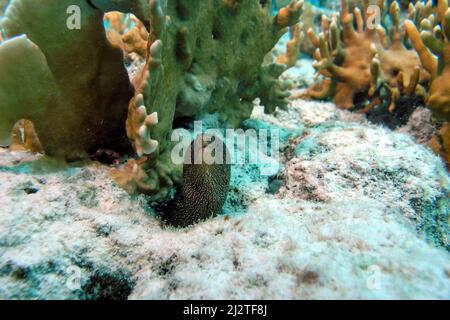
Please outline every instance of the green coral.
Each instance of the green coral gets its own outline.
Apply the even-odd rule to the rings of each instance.
[[[192,2],[187,0],[167,1],[150,0],[149,7],[150,35],[150,50],[147,63],[139,75],[134,81],[138,94],[142,94],[143,105],[160,116],[158,126],[149,128],[151,137],[159,142],[159,147],[145,165],[149,178],[145,185],[145,192],[152,194],[160,194],[178,180],[181,170],[169,162],[164,162],[164,167],[170,167],[162,173],[158,172],[152,178],[153,171],[172,149],[170,138],[174,120],[183,118],[196,119],[210,113],[218,113],[225,127],[239,127],[244,120],[249,118],[253,109],[253,101],[259,97],[267,112],[273,112],[277,107],[284,108],[288,105],[286,86],[277,79],[286,68],[282,65],[271,64],[265,65],[264,59],[285,32],[287,26],[297,23],[300,15],[302,2],[293,1],[275,17],[270,16],[270,2],[213,0]],[[130,105],[130,110],[138,110],[141,104],[133,101]]]
[[[0,17],[1,15],[1,14],[5,9],[7,5],[9,0],[0,0]]]
[[[62,156],[69,160],[84,157],[100,148],[117,150],[132,145],[140,158],[136,162],[140,168],[135,175],[141,180],[135,184],[139,190],[160,200],[181,178],[181,168],[170,161],[172,130],[178,119],[195,119],[209,113],[218,113],[224,127],[237,127],[252,114],[254,99],[259,97],[267,112],[273,112],[277,107],[284,108],[288,104],[286,85],[277,80],[286,66],[264,63],[266,56],[289,27],[297,23],[301,13],[302,1],[292,1],[275,16],[270,15],[270,1],[245,0],[209,0],[199,1],[177,0],[59,0],[13,0],[1,24],[8,38],[0,46],[0,114],[5,115],[0,121],[0,145],[8,145],[13,124],[23,118],[32,121],[46,154],[52,156]],[[103,14],[112,10],[134,13],[149,29],[149,49],[144,66],[130,82],[123,63],[123,53],[108,43],[103,26]],[[79,6],[82,14],[81,29],[67,29],[68,8],[73,5]]]
[[[133,93],[122,59],[123,55],[120,51],[111,47],[107,41],[103,27],[103,13],[88,5],[86,1],[58,0],[60,1],[13,0],[8,8],[2,24],[8,39],[0,45],[0,113],[2,117],[0,123],[0,145],[8,145],[14,123],[23,118],[29,119],[33,122],[40,140],[47,155],[64,157],[68,159],[77,159],[95,151],[100,148],[118,148],[126,135],[125,124],[128,103]],[[67,8],[75,3],[82,11],[81,30],[71,30],[67,28]]]

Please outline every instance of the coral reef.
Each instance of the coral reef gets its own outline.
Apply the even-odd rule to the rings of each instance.
[[[331,96],[338,107],[345,109],[351,109],[354,105],[354,99],[357,94],[368,92],[371,84],[371,69],[372,61],[375,55],[372,45],[376,40],[377,35],[376,30],[367,26],[367,22],[370,16],[364,8],[361,10],[355,8],[355,13],[356,19],[348,10],[348,4],[346,0],[341,1],[342,10],[339,23],[338,18],[335,14],[330,23],[326,17],[323,17],[323,31],[318,37],[310,28],[308,35],[311,41],[318,50],[315,55],[316,60],[315,67],[319,73],[326,78],[321,82],[309,88],[307,95],[312,98],[319,99],[324,99]],[[355,19],[357,28],[354,27]]]
[[[442,156],[450,170],[450,148],[449,144],[450,136],[449,126],[450,118],[450,26],[450,11],[447,0],[439,0],[436,12],[420,21],[423,30],[420,34],[417,25],[418,21],[409,20],[405,22],[405,27],[415,49],[418,53],[424,67],[431,75],[429,90],[425,100],[427,107],[431,109],[435,118],[439,121],[444,123],[442,127],[430,141],[429,145],[435,151]]]
[[[277,79],[287,67],[273,63],[264,65],[264,58],[289,27],[297,23],[301,14],[303,1],[292,1],[272,18],[269,13],[269,3],[226,1],[219,0],[194,3],[186,1],[125,1],[121,0],[109,1],[93,0],[89,4],[84,1],[61,1],[51,6],[48,1],[12,0],[2,24],[8,39],[0,46],[0,71],[4,76],[0,85],[0,112],[6,115],[0,122],[0,145],[10,145],[11,129],[20,118],[32,121],[46,155],[61,156],[69,160],[84,158],[100,149],[126,150],[131,143],[139,157],[146,156],[147,161],[136,159],[142,180],[133,184],[139,191],[163,198],[174,184],[181,180],[181,169],[168,161],[172,144],[170,135],[176,119],[200,117],[205,114],[218,112],[226,126],[237,127],[250,116],[253,106],[252,101],[259,97],[268,113],[287,106],[287,86]],[[131,81],[134,87],[134,95],[119,51],[135,54],[144,62]],[[83,13],[80,30],[68,30],[66,16],[57,13],[64,12],[71,5],[78,5]],[[113,12],[106,14],[107,36],[103,27],[103,12]],[[31,21],[39,21],[39,28],[33,27]],[[122,176],[121,181],[130,181]]]
[[[181,180],[181,169],[167,161],[171,148],[170,134],[175,120],[185,118],[196,119],[208,113],[218,113],[222,122],[228,127],[237,127],[250,116],[253,108],[253,100],[259,97],[267,112],[273,112],[278,107],[282,108],[287,106],[287,97],[286,86],[277,80],[286,67],[275,63],[263,64],[264,58],[284,33],[286,28],[297,23],[300,16],[303,2],[292,1],[274,17],[269,16],[269,4],[252,1],[243,2],[229,1],[204,1],[193,4],[181,0],[177,3],[161,1],[150,1],[150,24],[149,49],[146,62],[133,81],[136,94],[130,104],[130,113],[144,106],[159,114],[158,126],[149,128],[151,137],[159,142],[158,148],[143,165],[144,171],[149,173],[147,181],[141,181],[138,185],[145,185],[146,192],[158,196],[166,194],[173,184]],[[139,137],[129,136],[134,145],[140,144]]]
[[[311,40],[318,49],[315,55],[317,61],[315,65],[318,71],[325,79],[309,88],[306,96],[316,99],[325,99],[331,96],[338,107],[346,109],[362,106],[361,112],[368,112],[378,105],[392,113],[401,97],[410,96],[425,96],[425,90],[423,86],[429,79],[430,75],[423,67],[416,51],[405,46],[407,41],[401,21],[399,4],[394,0],[388,9],[383,0],[370,2],[366,0],[355,6],[354,15],[349,12],[347,1],[343,0],[340,24],[336,16],[331,17],[331,23],[327,18],[323,18],[323,31],[319,37],[310,29],[308,33]],[[368,7],[371,3],[377,3],[382,15],[379,25],[374,25]],[[425,13],[422,6],[410,7],[410,17],[416,17]],[[386,26],[388,17],[392,27]]]
[[[12,0],[1,23],[8,38],[0,46],[0,112],[2,116],[0,123],[0,145],[10,145],[11,131],[16,121],[25,118],[33,123],[43,148],[47,155],[64,157],[71,160],[85,157],[100,148],[120,149],[124,142],[127,105],[132,96],[132,92],[127,73],[123,64],[120,50],[113,49],[106,40],[102,19],[102,13],[88,5],[85,1],[60,1],[56,2],[27,0]],[[67,26],[67,16],[58,12],[66,12],[68,7],[75,3],[79,5],[83,13],[80,30],[69,30]],[[34,24],[39,21],[39,27]]]
[[[431,82],[429,91],[426,99],[426,103],[436,116],[446,121],[450,121],[450,87],[449,83],[450,77],[450,13],[448,9],[448,2],[445,0],[438,0],[438,15],[434,17],[440,22],[440,26],[431,30],[428,28],[433,24],[427,19],[422,20],[421,24],[426,28],[420,35],[416,25],[411,21],[407,21],[405,24],[408,34],[411,39],[413,44],[419,55],[423,65],[431,75]]]
[[[286,169],[281,191],[275,195],[268,193],[269,179],[260,175],[257,167],[250,165],[234,165],[232,172],[230,192],[224,208],[224,214],[187,229],[166,228],[155,218],[156,214],[145,196],[131,197],[110,180],[109,167],[95,164],[79,167],[70,167],[49,173],[29,172],[30,164],[15,168],[10,166],[20,161],[19,154],[0,149],[0,206],[2,210],[0,227],[0,298],[55,299],[358,299],[448,299],[450,255],[442,248],[437,248],[432,244],[448,234],[448,208],[445,204],[449,190],[449,179],[438,157],[406,136],[365,122],[360,115],[337,109],[332,103],[294,101],[288,110],[266,116],[258,106],[251,121],[263,125],[285,130],[295,134],[280,146],[295,151],[287,160],[281,159]],[[375,269],[380,271],[380,288],[372,290],[367,284]]]
[[[442,160],[450,167],[450,15],[448,1],[404,1],[370,0],[310,1],[310,6],[296,0],[12,0],[4,14],[5,1],[0,1],[0,299],[448,299],[450,282],[450,177]],[[374,24],[375,12],[367,9],[377,3],[381,14],[379,23]],[[266,134],[266,141],[249,141],[251,133]],[[295,95],[319,100],[330,99],[335,103],[295,99]],[[277,168],[267,174],[265,159]],[[379,277],[376,290],[371,282],[375,271]],[[234,139],[228,139],[228,129],[236,129]],[[79,6],[83,19],[76,21],[76,12]],[[202,120],[201,131],[193,120]]]
[[[228,153],[227,146],[217,137],[208,136],[203,134],[198,136],[192,143],[185,156],[185,164],[183,170],[183,183],[173,200],[168,204],[168,208],[164,211],[163,219],[171,225],[178,227],[186,227],[205,219],[213,217],[219,213],[225,203],[228,193],[231,174],[231,165],[227,163]],[[213,148],[222,154],[222,161],[207,160],[204,156],[213,156],[208,154],[208,147],[211,154]],[[201,163],[196,163],[194,159],[200,155],[202,156]],[[198,200],[198,195],[202,195],[201,201]]]

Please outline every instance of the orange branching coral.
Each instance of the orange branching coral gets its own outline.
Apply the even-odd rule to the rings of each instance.
[[[106,14],[104,18],[107,26],[107,37],[113,46],[121,48],[128,55],[135,53],[140,57],[145,58],[145,56],[148,44],[148,32],[142,22],[133,15],[114,11]]]
[[[408,49],[405,45],[405,32],[401,26],[399,11],[400,9],[397,2],[393,2],[390,7],[389,12],[392,22],[392,26],[389,32],[389,39],[386,35],[386,31],[382,26],[378,27],[378,31],[380,39],[374,43],[377,50],[377,54],[373,61],[372,68],[372,85],[368,95],[373,99],[370,105],[364,110],[366,111],[376,104],[382,103],[389,105],[388,110],[392,112],[395,108],[395,104],[401,96],[415,94],[421,96],[425,96],[425,89],[421,84],[426,83],[430,78],[430,74],[423,68],[418,53],[413,49]],[[382,93],[384,88],[387,93]]]
[[[405,27],[412,42],[419,55],[423,65],[431,75],[431,85],[426,99],[426,103],[436,116],[445,121],[450,121],[450,26],[450,12],[447,0],[438,0],[438,19],[441,24],[430,30],[424,29],[420,35],[415,24],[411,21],[405,22]],[[424,27],[431,25],[428,19],[424,19],[421,24]]]
[[[227,127],[239,127],[244,120],[249,118],[254,107],[253,102],[258,97],[267,112],[273,112],[277,107],[282,108],[287,106],[287,92],[283,83],[277,80],[286,67],[282,64],[264,64],[264,58],[290,26],[296,24],[301,14],[302,1],[293,1],[275,17],[269,16],[270,2],[248,1],[194,1],[182,0],[171,2],[152,0],[149,2],[148,19],[150,23],[148,42],[149,47],[144,64],[133,80],[135,95],[129,106],[129,119],[141,119],[136,124],[134,120],[127,127],[128,136],[139,153],[145,154],[153,150],[156,145],[152,140],[158,141],[157,149],[140,166],[147,176],[139,175],[138,188],[155,198],[164,196],[182,177],[182,166],[171,161],[171,153],[174,143],[170,138],[175,119],[195,119],[209,113],[218,113],[220,121]],[[158,123],[153,125],[151,112],[158,112]],[[144,120],[150,117],[150,122]]]
[[[423,30],[420,34],[417,26],[414,22],[410,20],[405,23],[406,30],[424,66],[431,75],[431,84],[425,101],[428,108],[432,110],[434,115],[438,121],[442,121],[443,125],[439,132],[429,141],[430,147],[444,159],[450,170],[450,64],[450,11],[447,0],[438,0],[437,12],[419,22]]]
[[[304,1],[302,0],[298,1],[294,0],[292,0],[288,5],[280,9],[276,18],[276,24],[277,24],[279,28],[283,28],[288,27],[296,23],[299,19],[302,13],[302,8]]]
[[[337,106],[344,109],[349,109],[355,106],[354,99],[356,95],[367,105],[359,112],[367,112],[377,105],[385,106],[389,111],[393,111],[400,97],[407,95],[414,95],[425,96],[425,88],[421,85],[429,81],[430,75],[422,65],[420,58],[416,51],[406,47],[407,40],[401,23],[398,3],[393,1],[388,11],[383,0],[377,0],[376,2],[381,11],[381,25],[375,25],[374,12],[369,10],[370,1],[366,0],[356,6],[353,14],[349,14],[347,1],[342,0],[342,11],[340,24],[335,14],[330,21],[324,16],[322,20],[322,33],[318,36],[310,29],[308,35],[314,45],[318,48],[315,54],[316,61],[314,65],[319,74],[326,78],[320,83],[316,83],[308,89],[306,96],[316,99],[323,99],[332,97]],[[425,7],[417,6],[410,7],[410,16],[418,16],[425,13]],[[391,19],[392,25],[388,33],[382,25],[386,25],[387,16]]]
[[[279,55],[277,59],[277,64],[283,64],[289,67],[294,67],[300,55],[300,48],[304,38],[304,33],[301,31],[303,26],[300,23],[290,28],[291,40],[287,43],[286,47],[287,49],[285,55]]]
[[[370,17],[366,10],[355,9],[354,15],[349,13],[346,0],[341,0],[342,11],[339,24],[338,17],[334,15],[331,20],[331,24],[324,16],[322,26],[323,31],[318,37],[310,28],[308,35],[311,41],[318,49],[315,54],[316,61],[313,65],[319,74],[326,78],[321,83],[313,86],[308,89],[307,95],[312,98],[321,99],[332,97],[336,105],[341,108],[346,109],[352,108],[354,97],[359,93],[367,93],[371,85],[371,67],[375,52],[371,44],[377,40],[376,30],[367,26],[367,22]],[[354,25],[356,21],[356,30]]]

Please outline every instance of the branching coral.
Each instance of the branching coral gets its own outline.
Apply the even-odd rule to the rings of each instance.
[[[289,67],[295,66],[298,59],[300,55],[300,50],[301,44],[304,39],[304,33],[300,31],[302,28],[302,24],[298,24],[293,26],[290,31],[291,39],[286,46],[287,49],[285,54],[277,57],[277,64],[283,64]]]
[[[431,85],[426,100],[426,104],[434,113],[438,117],[446,121],[450,121],[450,26],[450,12],[447,1],[438,0],[438,20],[441,24],[431,29],[428,27],[432,25],[428,19],[423,19],[421,25],[425,28],[420,35],[415,24],[411,21],[407,21],[405,25],[409,36],[412,40],[413,44],[419,55],[423,65],[431,75]]]
[[[367,0],[355,7],[354,14],[349,14],[347,1],[341,0],[342,10],[340,24],[337,16],[333,16],[330,23],[324,16],[322,26],[323,31],[318,37],[311,29],[308,33],[311,40],[318,49],[315,54],[316,62],[315,67],[325,79],[321,83],[317,83],[308,89],[307,96],[316,99],[324,99],[332,97],[337,106],[344,109],[354,108],[356,95],[362,100],[364,107],[361,111],[365,113],[376,105],[382,105],[391,112],[401,96],[417,94],[421,96],[425,95],[425,89],[420,85],[429,79],[429,74],[422,66],[418,54],[413,50],[406,48],[406,42],[405,33],[401,25],[398,2],[393,1],[388,11],[383,0],[372,2]],[[369,10],[370,3],[376,3],[380,9],[380,25],[374,24],[376,12]],[[424,13],[426,7],[410,7],[410,16],[418,16]],[[390,17],[391,29],[387,32],[387,17]]]
[[[429,91],[426,97],[426,105],[432,110],[435,117],[440,121],[444,122],[442,128],[430,142],[432,149],[442,156],[446,162],[449,169],[450,167],[450,129],[449,125],[450,119],[450,11],[447,0],[438,0],[437,12],[421,21],[423,30],[420,34],[416,24],[412,21],[406,21],[405,26],[408,34],[424,66],[431,75],[431,82]],[[435,26],[437,20],[437,25]]]
[[[23,119],[18,121],[14,127],[12,133],[12,141],[10,147],[11,150],[29,151],[33,153],[43,153],[43,149],[38,137],[37,137],[34,126],[32,122],[28,120]]]
[[[332,96],[334,101],[340,108],[348,109],[354,106],[353,100],[356,95],[360,93],[368,92],[371,84],[371,66],[375,53],[372,47],[372,43],[376,41],[377,34],[375,29],[368,26],[367,22],[370,17],[366,10],[355,9],[355,15],[349,14],[346,0],[341,0],[342,11],[339,24],[338,17],[334,15],[330,24],[324,16],[323,23],[323,31],[318,37],[311,28],[308,33],[312,43],[318,48],[315,55],[316,59],[314,66],[318,72],[326,78],[322,83],[309,88],[308,93],[309,96],[316,99],[324,99]],[[356,30],[354,25],[356,19]]]
[[[48,0],[13,0],[9,6],[2,23],[8,39],[0,45],[0,112],[2,116],[0,123],[0,145],[10,144],[11,130],[17,120],[26,119],[32,121],[46,154],[62,156],[70,160],[84,157],[100,148],[109,149],[118,149],[123,142],[127,112],[126,106],[132,95],[132,90],[127,73],[123,65],[121,52],[111,47],[106,40],[101,12],[93,8],[84,1],[61,0],[56,2]],[[83,14],[80,29],[70,30],[67,26],[67,7],[77,3]]]
[[[2,23],[8,39],[0,45],[0,110],[2,117],[0,124],[1,145],[9,145],[13,125],[22,118],[32,122],[46,154],[63,156],[67,159],[78,159],[99,150],[133,146],[139,158],[125,168],[124,174],[132,172],[133,182],[116,174],[121,184],[131,186],[128,190],[145,192],[156,198],[164,196],[176,182],[181,181],[181,168],[171,162],[170,153],[172,148],[171,133],[177,119],[184,118],[194,119],[209,113],[218,113],[225,127],[236,127],[252,113],[254,99],[259,98],[267,113],[287,106],[287,86],[277,80],[286,67],[278,64],[264,64],[264,58],[287,29],[297,23],[301,14],[303,1],[292,1],[275,16],[270,15],[270,1],[237,1],[214,0],[193,2],[186,0],[92,0],[88,1],[13,0]],[[134,52],[140,55],[143,61],[143,68],[134,74],[131,84],[123,63],[123,52],[110,44],[115,38],[117,46],[127,53]],[[80,27],[68,27],[69,7],[79,6],[82,14]],[[120,37],[110,36],[108,42],[103,25],[103,14],[113,11],[125,12],[106,15],[107,23]],[[149,27],[147,34],[144,25]]]
[[[403,96],[412,95],[425,96],[425,89],[421,84],[427,83],[430,78],[429,73],[423,68],[419,57],[417,53],[414,49],[408,49],[405,45],[405,32],[401,26],[399,11],[400,9],[397,2],[392,2],[389,11],[389,15],[392,21],[392,26],[387,37],[384,27],[378,27],[379,39],[374,43],[377,50],[377,54],[373,61],[371,73],[372,75],[372,85],[369,91],[369,95],[372,99],[371,104],[365,109],[366,111],[376,104],[385,104],[390,113],[394,110],[396,102]]]
[[[174,1],[162,1],[150,0],[149,5],[149,49],[145,65],[133,81],[135,88],[135,97],[130,104],[129,108],[131,116],[143,106],[153,112],[157,112],[159,120],[158,125],[148,127],[150,136],[159,142],[158,148],[142,166],[148,177],[147,182],[141,181],[139,185],[145,185],[144,191],[156,197],[165,194],[173,184],[181,179],[181,170],[170,161],[170,153],[172,146],[170,136],[174,120],[181,118],[198,118],[207,113],[218,113],[222,122],[229,127],[237,127],[252,114],[254,100],[259,97],[267,112],[273,112],[276,107],[287,107],[287,86],[277,80],[286,67],[282,65],[274,64],[263,65],[264,58],[288,27],[297,23],[301,12],[302,2],[292,1],[274,17],[269,16],[269,4],[257,1],[227,1],[221,0],[194,2],[184,0]],[[128,135],[135,146],[142,144],[141,135]]]
[[[131,55],[132,53],[136,53],[138,57],[145,58],[148,45],[148,33],[145,27],[140,20],[137,19],[134,15],[117,12],[108,12],[105,16],[105,21],[107,28],[107,35],[108,39],[113,45],[122,49],[127,55]]]

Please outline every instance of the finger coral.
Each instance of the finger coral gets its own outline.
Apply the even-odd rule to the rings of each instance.
[[[447,0],[438,0],[437,12],[423,19],[420,23],[423,30],[420,34],[418,28],[414,22],[410,20],[405,23],[406,30],[413,43],[415,50],[417,51],[424,66],[431,75],[431,82],[426,98],[426,106],[432,110],[433,114],[443,125],[441,129],[429,143],[431,147],[436,153],[440,154],[447,164],[447,166],[450,170],[450,130],[449,126],[450,118],[450,11]]]
[[[427,106],[433,111],[435,115],[446,121],[450,121],[450,26],[450,13],[447,0],[438,0],[438,11],[437,20],[441,23],[431,30],[426,27],[431,25],[429,19],[424,19],[421,23],[425,28],[420,34],[415,24],[411,21],[407,21],[405,25],[409,36],[412,40],[414,47],[417,51],[424,66],[431,75],[431,85],[426,100]]]
[[[404,28],[401,23],[399,5],[395,0],[387,10],[384,0],[371,1],[367,0],[355,4],[354,14],[350,13],[347,0],[341,0],[342,13],[339,20],[336,14],[329,20],[323,16],[322,29],[322,34],[316,35],[311,28],[308,33],[310,40],[317,48],[315,55],[316,61],[314,65],[317,71],[324,79],[310,87],[307,92],[307,96],[314,99],[321,99],[332,98],[336,105],[344,110],[354,108],[357,103],[364,107],[361,111],[367,112],[377,105],[383,105],[387,109],[392,112],[401,96],[410,95],[425,96],[425,90],[423,86],[429,79],[430,75],[423,66],[416,51],[407,47]],[[426,12],[423,6],[410,6],[410,16],[417,17]],[[371,4],[376,4],[380,11],[379,24],[375,24],[376,12],[369,10]],[[389,16],[391,28],[387,27],[386,21]]]
[[[304,1],[291,1],[274,16],[270,14],[270,2],[213,0],[195,2],[184,0],[92,0],[88,1],[12,0],[1,23],[7,40],[0,44],[0,114],[0,146],[11,145],[11,129],[17,121],[24,119],[32,124],[46,154],[73,160],[89,156],[99,150],[127,150],[133,147],[138,159],[124,168],[123,174],[129,174],[131,180],[116,172],[117,181],[129,190],[144,192],[156,198],[163,197],[181,178],[182,168],[170,162],[170,153],[173,145],[170,136],[177,119],[195,119],[210,113],[218,113],[225,127],[238,127],[252,112],[254,99],[259,98],[267,113],[287,106],[287,85],[277,79],[287,69],[285,65],[265,63],[265,57],[288,28],[298,23]],[[132,66],[139,71],[128,74],[124,64],[124,55],[137,54],[142,62]],[[71,17],[78,7],[82,18]]]
[[[316,61],[314,65],[319,74],[323,75],[326,78],[322,82],[311,87],[308,91],[308,96],[315,99],[323,99],[331,97],[337,106],[344,109],[351,109],[354,105],[354,99],[357,94],[361,93],[368,92],[371,82],[371,66],[375,53],[372,47],[372,43],[377,39],[376,29],[368,27],[367,22],[370,16],[366,10],[355,9],[355,15],[351,14],[348,10],[348,4],[346,0],[341,0],[342,11],[339,23],[337,15],[333,16],[331,23],[324,16],[323,21],[322,33],[318,36],[314,33],[312,29],[307,33],[311,41],[318,49],[315,55]]]

